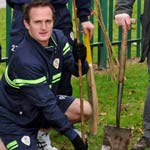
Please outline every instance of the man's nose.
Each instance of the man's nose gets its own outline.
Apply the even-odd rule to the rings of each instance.
[[[46,23],[44,22],[42,22],[41,27],[42,29],[46,29]]]

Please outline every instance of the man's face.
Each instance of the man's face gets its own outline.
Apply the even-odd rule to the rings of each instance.
[[[41,44],[41,45],[46,46],[48,46],[48,42],[52,32],[53,26],[53,17],[52,10],[48,7],[35,7],[37,8],[32,8],[30,11],[29,17],[30,16],[29,22],[24,21],[25,26],[27,29],[31,37]]]

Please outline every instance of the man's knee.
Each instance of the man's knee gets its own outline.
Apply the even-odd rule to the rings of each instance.
[[[85,118],[86,120],[90,118],[92,113],[92,109],[91,105],[88,101],[84,101],[84,112]]]
[[[81,121],[81,117],[80,104],[80,99],[75,99],[68,109],[66,113],[65,113],[68,117],[72,123],[80,122]],[[88,120],[90,117],[92,113],[92,108],[89,102],[84,100],[83,107],[84,116],[85,120]]]

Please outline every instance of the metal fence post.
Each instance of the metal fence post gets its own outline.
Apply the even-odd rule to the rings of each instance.
[[[140,48],[141,50],[140,44],[141,30],[140,22],[141,10],[141,0],[137,0],[137,13],[138,11],[137,16],[137,34],[136,32],[137,36],[136,38],[140,40],[137,41],[137,46],[136,49],[137,47],[136,52],[136,56],[139,57],[140,57]]]
[[[98,68],[101,69],[106,69],[107,59],[106,47],[105,44],[104,44],[103,45],[103,47],[99,49],[98,54],[99,55],[98,58]],[[102,12],[103,20],[106,28],[107,30],[107,0],[103,1],[105,0],[100,0],[101,5],[102,9],[101,8]],[[102,41],[102,43],[103,43],[105,43],[104,38],[104,37],[101,31],[100,26],[98,26],[98,41]]]
[[[11,21],[11,9],[9,5],[6,5],[6,54],[7,58],[9,54],[8,50],[10,45],[9,46],[10,42],[10,35]]]

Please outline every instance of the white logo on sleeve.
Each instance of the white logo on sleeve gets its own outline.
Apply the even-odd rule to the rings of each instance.
[[[74,40],[74,36],[73,32],[70,32],[70,37],[73,41]]]
[[[28,146],[30,146],[30,137],[28,136],[24,136],[21,138],[21,142]]]

